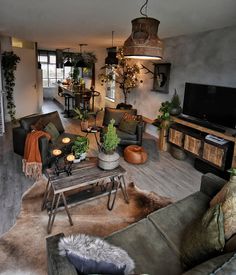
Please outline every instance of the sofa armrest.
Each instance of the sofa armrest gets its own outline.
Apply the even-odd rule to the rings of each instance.
[[[227,181],[213,174],[209,173],[202,175],[200,191],[211,197],[215,196],[220,190]]]
[[[21,127],[16,127],[12,129],[13,137],[13,148],[15,153],[20,155],[23,156],[24,154],[25,141],[27,136],[27,131]]]
[[[59,255],[58,247],[58,243],[60,239],[60,238],[64,237],[64,233],[61,233],[47,238],[46,240],[47,248],[47,252],[48,270],[48,274],[51,275],[76,275],[78,274],[74,266],[68,261],[67,257]]]
[[[39,141],[39,148],[41,156],[42,164],[43,168],[47,166],[49,161],[49,141],[47,137],[43,136],[41,138],[40,136],[38,143]]]
[[[141,146],[142,144],[142,139],[143,135],[144,125],[143,121],[141,122],[139,122],[137,126],[137,133],[136,131],[138,144],[139,145]]]

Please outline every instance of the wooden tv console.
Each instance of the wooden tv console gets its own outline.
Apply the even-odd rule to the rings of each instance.
[[[200,137],[196,136],[196,132],[204,135],[210,134],[224,139],[233,143],[233,154],[232,158],[231,167],[236,168],[236,137],[232,136],[235,131],[227,128],[224,133],[201,126],[196,124],[177,117],[172,117],[173,129],[172,134],[170,127],[169,131],[165,129],[161,129],[160,134],[160,150],[167,151],[167,143],[168,141],[189,152],[203,160],[205,159],[207,162],[219,167],[220,169],[221,164],[220,162],[224,160],[224,152],[226,155],[227,146],[223,146],[213,143],[207,141]],[[181,127],[189,129],[188,134],[181,130]],[[201,146],[201,156],[198,156],[198,149],[200,150]],[[180,126],[175,129],[174,125]],[[185,139],[185,141],[182,140]]]

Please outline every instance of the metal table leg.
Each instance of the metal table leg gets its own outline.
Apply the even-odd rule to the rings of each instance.
[[[128,203],[129,203],[129,199],[127,191],[126,186],[125,180],[123,175],[122,175],[118,177],[120,182],[120,186],[124,197],[125,202]]]
[[[69,211],[67,203],[65,198],[64,193],[62,193],[62,197],[66,212],[67,213],[70,224],[71,225],[73,225],[72,219],[70,214]]]
[[[115,203],[117,193],[120,183],[114,180],[116,179],[113,177],[111,178],[110,178],[112,183],[112,187],[108,195],[108,198],[107,207],[110,212],[113,208]],[[112,193],[114,190],[113,198],[110,197],[112,197]],[[112,198],[112,202],[111,200]]]

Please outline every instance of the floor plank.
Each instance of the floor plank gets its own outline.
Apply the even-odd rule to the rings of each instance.
[[[144,134],[143,146],[148,153],[148,160],[145,164],[139,165],[133,165],[128,163],[121,157],[121,164],[127,171],[127,181],[132,181],[140,188],[155,192],[161,195],[171,197],[176,201],[181,199],[198,190],[200,186],[200,179],[202,174],[193,168],[192,160],[182,161],[174,159],[168,152],[159,152],[157,145],[157,141],[152,135]],[[0,222],[0,235],[7,231],[14,223],[20,208],[22,194],[33,184],[33,181],[25,177],[22,172],[21,157],[15,154],[12,147],[12,128],[8,122],[6,129],[6,134],[0,138]],[[47,100],[43,106],[43,113],[45,113],[57,110],[60,114],[65,130],[72,133],[80,135],[85,135],[80,131],[79,121],[75,119],[63,117],[61,107],[53,101]],[[97,146],[93,134],[89,135],[90,143],[89,155],[93,156],[97,156]],[[98,125],[102,120],[102,112],[99,112]],[[119,152],[122,157],[122,151],[120,148]],[[93,124],[94,120],[89,122]]]

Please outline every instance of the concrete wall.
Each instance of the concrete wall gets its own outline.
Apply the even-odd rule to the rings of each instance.
[[[143,74],[144,83],[137,89],[131,92],[129,98],[129,102],[137,108],[140,114],[144,115],[150,118],[156,118],[161,102],[166,100],[170,100],[176,87],[182,101],[183,100],[184,94],[184,88],[185,82],[189,82],[223,86],[236,87],[236,26],[190,35],[174,37],[164,40],[164,60],[171,63],[171,70],[169,88],[169,94],[163,94],[150,91],[152,87],[152,83],[151,74]],[[147,132],[157,136],[157,129],[154,127],[147,127]],[[152,70],[153,70],[153,66],[151,62],[142,63]]]

